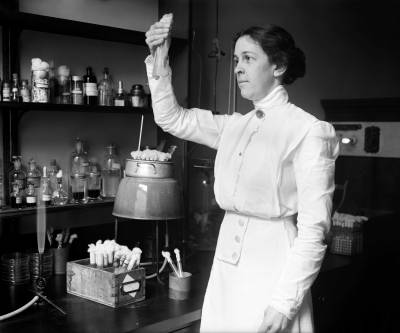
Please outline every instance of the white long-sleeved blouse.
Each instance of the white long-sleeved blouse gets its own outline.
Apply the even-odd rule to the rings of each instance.
[[[216,200],[222,209],[245,215],[268,219],[280,219],[297,214],[297,226],[298,232],[291,247],[289,257],[274,293],[270,305],[291,319],[295,316],[305,295],[318,273],[326,250],[324,239],[330,227],[331,200],[334,189],[334,164],[339,151],[337,139],[332,125],[318,119],[289,102],[287,92],[283,86],[279,86],[264,98],[254,103],[254,109],[246,114],[216,115],[209,111],[195,108],[185,109],[177,103],[171,83],[171,72],[157,80],[152,77],[152,56],[145,60],[152,97],[155,121],[164,130],[180,138],[206,145],[217,150],[214,173],[215,177],[214,189]],[[228,241],[224,242],[220,235],[220,247],[228,247],[232,244]],[[239,259],[226,256],[225,260],[234,264]],[[247,228],[241,228],[243,234]],[[235,229],[232,234],[239,232]]]

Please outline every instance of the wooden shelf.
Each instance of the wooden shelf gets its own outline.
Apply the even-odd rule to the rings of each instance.
[[[26,103],[4,102],[0,102],[0,111],[6,109],[11,109],[27,111],[61,111],[84,112],[107,113],[117,113],[140,114],[144,114],[152,112],[151,108],[145,108],[126,106],[122,107],[116,106],[85,105],[64,104],[42,103]]]
[[[96,201],[90,202],[86,204],[67,204],[63,206],[50,206],[45,209],[49,213],[55,212],[68,211],[82,209],[88,209],[96,207],[111,206],[114,204],[114,199],[104,199]],[[26,215],[31,215],[36,214],[36,208],[26,208],[18,209],[7,207],[2,208],[4,209],[0,209],[0,219],[10,217],[16,217]]]
[[[60,34],[87,38],[117,42],[131,44],[146,46],[144,32],[101,25],[52,17],[41,15],[27,13],[11,11],[4,9],[0,9],[0,24],[14,26],[23,29]],[[173,43],[180,44],[187,44],[187,40],[180,38],[173,38]]]

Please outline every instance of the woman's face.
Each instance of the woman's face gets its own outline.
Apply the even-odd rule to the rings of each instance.
[[[253,101],[258,100],[264,97],[280,83],[280,80],[274,77],[274,73],[276,69],[276,65],[270,63],[267,55],[259,44],[249,36],[246,35],[239,38],[236,42],[234,54],[235,70],[237,81],[239,87],[243,98]]]

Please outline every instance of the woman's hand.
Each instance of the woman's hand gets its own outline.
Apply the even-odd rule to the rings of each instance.
[[[151,54],[154,56],[156,48],[161,45],[162,45],[165,40],[167,40],[168,47],[169,49],[169,39],[171,33],[172,23],[172,14],[165,14],[161,20],[157,22],[150,26],[149,30],[145,33],[146,39],[146,43],[148,46]]]
[[[285,332],[283,331],[287,328],[288,322],[288,318],[284,315],[273,308],[272,307],[268,307],[264,312],[264,316],[263,321],[258,331],[260,333],[278,333]]]

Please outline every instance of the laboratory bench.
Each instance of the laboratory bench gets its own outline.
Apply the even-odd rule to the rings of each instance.
[[[193,274],[192,294],[188,300],[180,301],[168,299],[167,277],[164,276],[165,285],[161,285],[154,279],[146,281],[146,300],[119,308],[110,307],[66,293],[66,275],[56,275],[49,279],[45,294],[51,300],[67,312],[66,317],[46,303],[34,306],[22,313],[0,323],[0,329],[2,333],[30,331],[30,333],[63,332],[115,332],[174,332],[187,333],[198,332],[201,314],[202,304],[213,256],[213,251],[202,251],[191,258],[192,265],[189,265]],[[385,279],[388,284],[384,284],[384,270],[380,279],[379,272],[372,271],[384,267],[395,258],[386,256],[386,261],[381,257],[336,255],[328,253],[323,263],[321,271],[312,288],[314,309],[315,333],[344,332],[390,332],[392,322],[386,317],[393,311],[387,310],[387,303],[375,303],[388,301],[389,297],[388,290],[398,294],[393,286],[395,275]],[[0,288],[1,293],[0,314],[4,314],[21,306],[30,300],[34,295],[24,286],[9,287],[3,284]]]

